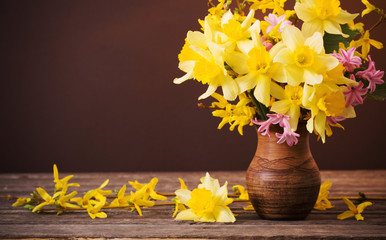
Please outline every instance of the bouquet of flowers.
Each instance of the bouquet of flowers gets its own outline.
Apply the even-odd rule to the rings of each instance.
[[[353,20],[360,14],[352,14],[342,9],[339,0],[297,0],[293,9],[285,10],[285,0],[237,0],[233,4],[231,0],[219,0],[217,5],[209,0],[209,13],[204,20],[198,20],[202,31],[189,31],[179,57],[179,69],[187,73],[181,77],[174,79],[174,83],[179,84],[190,79],[194,79],[209,87],[198,99],[205,99],[211,96],[216,100],[209,106],[199,103],[200,107],[211,109],[213,116],[223,118],[218,127],[222,128],[225,124],[229,124],[232,131],[238,125],[238,132],[242,135],[244,126],[256,124],[260,126],[257,130],[264,135],[269,135],[270,124],[278,124],[283,129],[283,133],[275,133],[279,143],[296,144],[299,135],[296,131],[300,123],[304,123],[308,131],[317,134],[324,143],[326,136],[332,135],[332,127],[344,128],[339,122],[356,116],[354,107],[362,103],[367,96],[381,100],[385,98],[384,83],[382,79],[384,72],[376,69],[374,62],[369,54],[371,46],[381,50],[383,44],[370,38],[370,32],[386,19],[383,10],[375,7],[366,0],[361,1],[366,7],[361,16],[374,12],[380,15],[379,21],[368,30],[364,29],[364,24]],[[269,15],[259,20],[255,18],[256,10]],[[222,94],[215,91],[222,89]]]

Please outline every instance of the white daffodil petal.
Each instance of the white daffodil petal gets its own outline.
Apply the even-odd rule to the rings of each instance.
[[[198,98],[198,100],[204,99],[208,97],[216,91],[217,87],[218,86],[213,85],[209,85],[207,91]]]
[[[207,45],[206,42],[207,42],[205,36],[202,32],[196,31],[189,31],[187,34],[187,39],[189,43],[189,44],[198,46],[205,49]]]
[[[189,200],[191,197],[191,191],[186,189],[179,189],[175,191],[176,196],[179,198],[180,202],[186,205]]]
[[[216,206],[214,209],[214,215],[216,219],[217,222],[232,222],[232,223],[236,221],[235,217],[229,209],[229,208],[222,206]]]
[[[305,44],[306,45],[308,46],[318,54],[320,54],[322,51],[324,47],[323,44],[323,38],[321,33],[317,32],[315,32],[313,36],[306,39]]]
[[[257,77],[257,83],[254,91],[254,95],[257,100],[267,106],[267,108],[270,102],[270,88],[271,78],[266,75],[260,74]]]
[[[239,77],[235,79],[240,88],[240,92],[244,92],[247,90],[249,90],[255,87],[257,83],[257,78],[256,74],[252,73],[248,73],[247,75],[240,77]]]
[[[239,87],[234,79],[228,75],[226,75],[222,85],[222,87],[224,98],[230,101],[232,101],[236,99],[239,94]]]
[[[290,25],[286,26],[285,26],[282,31],[282,38],[285,45],[293,51],[294,51],[299,47],[304,45],[304,37],[302,33],[299,29],[294,26]]]
[[[307,84],[313,85],[321,83],[323,79],[323,75],[321,74],[319,74],[313,71],[307,70],[309,69],[304,69],[304,76],[303,74],[304,79]]]
[[[322,21],[318,19],[315,19],[315,20],[308,22],[303,23],[302,27],[302,31],[305,37],[310,37],[316,32],[318,32],[324,35],[324,31]]]
[[[248,67],[247,63],[246,65],[247,59],[247,55],[244,54],[239,52],[234,51],[230,53],[225,55],[225,60],[228,65],[237,73],[242,75],[247,73],[249,72]]]
[[[175,219],[178,220],[195,220],[197,217],[192,211],[191,209],[185,209],[187,210],[182,210],[182,211],[178,213]]]

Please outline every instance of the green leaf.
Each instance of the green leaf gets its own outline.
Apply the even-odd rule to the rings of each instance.
[[[346,46],[344,47],[348,47],[350,42],[358,35],[358,32],[350,30],[350,29],[347,24],[343,24],[345,25],[341,25],[342,31],[344,33],[350,36],[346,38],[341,35],[340,35],[325,33],[324,38],[323,36],[325,52],[328,53],[334,53],[334,49],[337,53],[339,50],[339,43],[341,42]]]
[[[375,91],[372,93],[367,95],[370,97],[376,100],[380,101],[384,101],[386,98],[386,84],[384,83],[385,84],[377,85]]]

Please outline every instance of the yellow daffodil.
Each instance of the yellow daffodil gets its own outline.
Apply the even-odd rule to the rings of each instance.
[[[182,210],[176,217],[177,220],[191,220],[203,222],[233,222],[236,220],[230,209],[226,206],[234,200],[227,198],[228,191],[227,190],[227,181],[221,188],[218,181],[218,180],[210,177],[208,172],[205,177],[200,179],[202,183],[197,188],[192,191],[185,189],[180,189],[176,191],[176,194],[182,203],[186,205],[190,209]]]
[[[182,204],[177,195],[174,199],[173,197],[173,202],[175,202],[175,210],[172,216],[174,218],[178,212],[178,211],[185,210],[186,210],[186,208],[183,203]],[[187,186],[186,186],[184,181],[180,178],[178,178],[180,182],[181,187],[179,188],[182,189],[186,189],[186,190],[188,189]]]
[[[17,198],[16,202],[11,205],[14,207],[16,207],[21,206],[27,204],[31,202],[31,198]]]
[[[349,210],[339,215],[338,215],[337,219],[342,220],[348,218],[355,217],[357,221],[364,220],[363,216],[361,214],[363,211],[365,207],[370,206],[373,204],[370,202],[364,202],[356,206],[348,199],[344,197],[343,199],[348,206]]]
[[[329,191],[328,191],[332,184],[328,179],[321,185],[317,200],[315,204],[314,209],[321,210],[326,210],[330,208],[333,208],[333,206],[329,200],[328,199]]]
[[[356,40],[355,44],[357,47],[361,46],[361,56],[362,58],[367,60],[367,57],[370,51],[370,49],[371,45],[378,49],[382,49],[383,48],[383,44],[381,42],[371,39],[370,38],[370,34],[368,30],[367,30],[363,36],[357,41]]]
[[[130,183],[134,189],[138,190],[142,189],[145,186],[147,186],[146,191],[150,196],[152,199],[157,200],[164,200],[168,199],[164,196],[160,195],[156,193],[155,188],[158,182],[158,180],[157,178],[153,178],[148,184],[140,184],[138,181],[132,182],[129,181],[129,185]]]
[[[233,190],[238,196],[239,194],[238,199],[245,200],[249,200],[249,198],[248,193],[242,185],[235,185],[234,187],[233,185]]]
[[[309,33],[320,32],[323,36],[325,32],[332,34],[342,35],[347,38],[347,35],[343,33],[340,24],[345,24],[351,21],[359,15],[357,14],[351,14],[346,11],[341,9],[339,0],[301,0],[295,4],[294,8],[298,17],[304,21],[302,28],[305,32]]]
[[[130,198],[128,195],[125,195],[126,188],[126,184],[122,186],[122,187],[119,191],[117,195],[117,199],[116,197],[110,204],[111,207],[126,206],[130,205],[129,204],[128,202]]]
[[[311,37],[305,38],[302,32],[297,28],[293,26],[285,26],[282,32],[283,41],[275,45],[270,51],[279,51],[274,58],[274,62],[278,62],[285,64],[283,67],[286,73],[282,79],[278,82],[286,82],[292,86],[297,86],[303,82],[309,85],[313,85],[321,83],[323,79],[323,75],[328,71],[336,67],[339,63],[337,59],[330,55],[324,53],[323,40],[322,36],[319,32],[315,32]]]
[[[69,184],[66,183],[74,176],[72,175],[66,176],[65,178],[61,179],[59,179],[59,174],[58,169],[55,163],[53,166],[54,177],[55,187],[55,191],[57,191],[61,190],[64,186],[71,187],[77,187],[81,186],[77,183],[73,183]]]
[[[293,131],[296,131],[298,124],[299,119],[301,114],[300,113],[300,107],[302,106],[303,88],[299,86],[294,87],[290,85],[286,85],[284,89],[278,85],[272,82],[271,92],[272,96],[278,100],[273,103],[271,109],[273,112],[290,116],[289,122]]]
[[[57,192],[51,197],[44,189],[39,187],[39,188],[36,189],[38,193],[42,198],[44,201],[35,207],[32,211],[33,212],[39,211],[42,208],[47,205],[55,205],[56,197],[60,195],[61,193],[62,192]]]
[[[153,201],[147,200],[149,199],[149,195],[148,190],[147,192],[149,186],[148,185],[144,185],[144,186],[135,192],[135,193],[131,191],[130,194],[129,200],[128,201],[129,203],[134,205],[133,210],[136,209],[139,215],[142,216],[142,212],[140,207],[147,207],[154,206],[155,203]]]
[[[324,143],[325,141],[325,132],[326,120],[327,116],[340,116],[345,110],[346,101],[342,91],[338,88],[332,89],[327,86],[322,84],[315,86],[304,85],[303,106],[307,109],[311,110],[311,118],[307,122],[306,128],[310,133],[314,131],[319,135]]]
[[[362,17],[367,14],[368,14],[377,8],[373,5],[367,0],[361,0],[361,1],[366,7],[367,8],[363,10],[361,14],[361,18]]]

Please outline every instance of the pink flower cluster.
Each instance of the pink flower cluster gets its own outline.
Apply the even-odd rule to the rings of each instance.
[[[361,58],[353,55],[356,49],[354,46],[346,51],[344,49],[340,49],[340,53],[342,54],[336,53],[332,53],[333,56],[338,59],[338,61],[342,63],[345,68],[346,66],[347,71],[352,72],[354,71],[355,67],[359,67],[362,63]]]
[[[357,86],[347,86],[347,91],[343,92],[346,98],[346,107],[350,106],[350,105],[354,106],[360,104],[362,104],[365,97],[362,96],[366,95],[369,91],[369,93],[373,93],[376,88],[376,84],[383,84],[385,80],[382,80],[385,72],[375,69],[375,64],[372,60],[370,55],[368,55],[369,62],[367,70],[362,71],[358,71],[354,76],[354,69],[361,66],[362,63],[360,58],[354,55],[356,48],[352,47],[346,51],[344,49],[340,49],[340,53],[332,53],[332,55],[337,58],[339,62],[341,62],[348,72],[350,72],[350,79],[356,81],[356,77],[361,78],[369,83],[367,87],[364,87],[364,83],[360,80]]]
[[[286,142],[290,146],[297,145],[298,141],[297,137],[301,136],[297,133],[291,130],[291,127],[288,121],[291,117],[286,115],[280,114],[268,114],[266,115],[270,118],[268,120],[261,122],[260,122],[256,119],[250,121],[253,123],[260,126],[258,130],[263,136],[267,136],[271,137],[269,130],[271,124],[277,124],[284,129],[283,133],[276,133],[275,136],[280,139],[276,142],[280,144]]]

